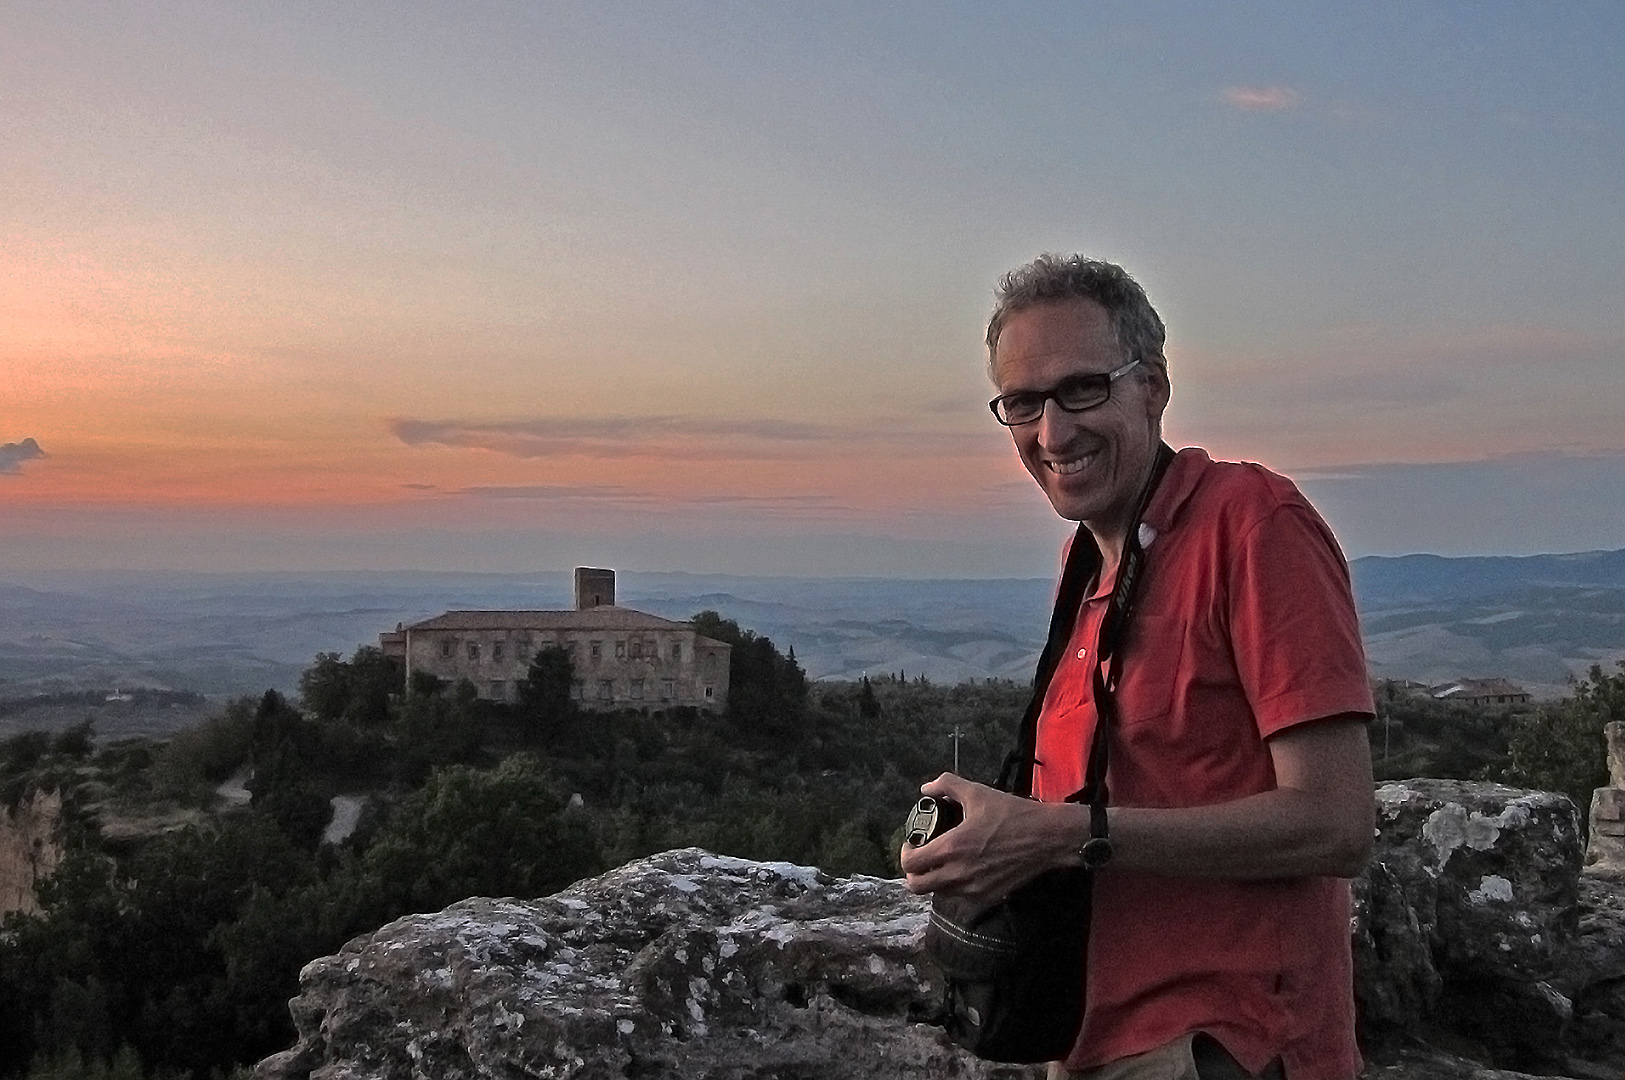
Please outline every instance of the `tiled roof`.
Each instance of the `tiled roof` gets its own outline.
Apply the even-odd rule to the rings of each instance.
[[[1527,690],[1500,677],[1486,679],[1463,679],[1434,690],[1433,696],[1440,699],[1460,697],[1465,698],[1480,698],[1498,696],[1527,696]]]
[[[489,611],[467,610],[452,611],[409,625],[408,630],[446,630],[469,631],[483,630],[598,631],[672,631],[693,630],[692,624],[674,621],[631,609],[617,606],[601,606],[584,610],[501,610]]]

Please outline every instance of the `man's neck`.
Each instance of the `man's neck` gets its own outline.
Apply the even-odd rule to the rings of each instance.
[[[1115,513],[1101,520],[1082,523],[1090,532],[1102,555],[1101,581],[1109,581],[1115,573],[1125,551],[1130,531],[1136,526],[1135,513],[1140,507],[1141,498],[1157,468],[1154,456],[1144,475],[1134,497],[1127,506],[1121,508]]]
[[[1112,527],[1101,528],[1092,523],[1085,523],[1101,553],[1102,560],[1099,575],[1100,582],[1104,583],[1112,580],[1121,561],[1123,552],[1126,546],[1128,527],[1127,523],[1119,523]]]

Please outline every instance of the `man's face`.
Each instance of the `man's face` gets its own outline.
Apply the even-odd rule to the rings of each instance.
[[[1010,428],[1018,454],[1061,518],[1083,522],[1097,534],[1126,530],[1137,497],[1150,471],[1159,438],[1159,420],[1170,394],[1166,376],[1159,364],[1147,361],[1114,383],[1107,403],[1074,414],[1049,401],[1039,419]],[[996,347],[994,371],[999,393],[1049,390],[1068,376],[1109,373],[1130,359],[1118,345],[1106,309],[1094,301],[1079,299],[1044,304],[1021,310],[1006,320]]]

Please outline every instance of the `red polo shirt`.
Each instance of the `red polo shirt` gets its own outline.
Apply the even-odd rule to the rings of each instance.
[[[1374,711],[1346,564],[1329,529],[1291,482],[1257,465],[1213,461],[1200,449],[1178,453],[1143,516],[1151,531],[1140,592],[1124,646],[1107,782],[1112,804],[1143,807],[1201,806],[1229,801],[1276,787],[1266,739],[1290,726],[1334,715]],[[1172,877],[1108,866],[1096,877],[1086,1024],[1067,1065],[1081,1069],[1152,1049],[1188,1032],[1207,1031],[1252,1072],[1280,1056],[1291,1080],[1347,1080],[1362,1066],[1355,1043],[1348,881],[1323,877],[1252,881]],[[1085,603],[1069,647],[1048,689],[1039,726],[1033,794],[1047,801],[1061,800],[1081,788],[1095,719],[1092,685],[1093,654],[1112,582],[1104,582]]]

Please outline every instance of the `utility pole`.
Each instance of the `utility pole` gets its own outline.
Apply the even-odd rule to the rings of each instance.
[[[957,724],[950,737],[953,742],[953,771],[955,775],[959,775],[960,762],[959,753],[960,742],[963,736]]]

